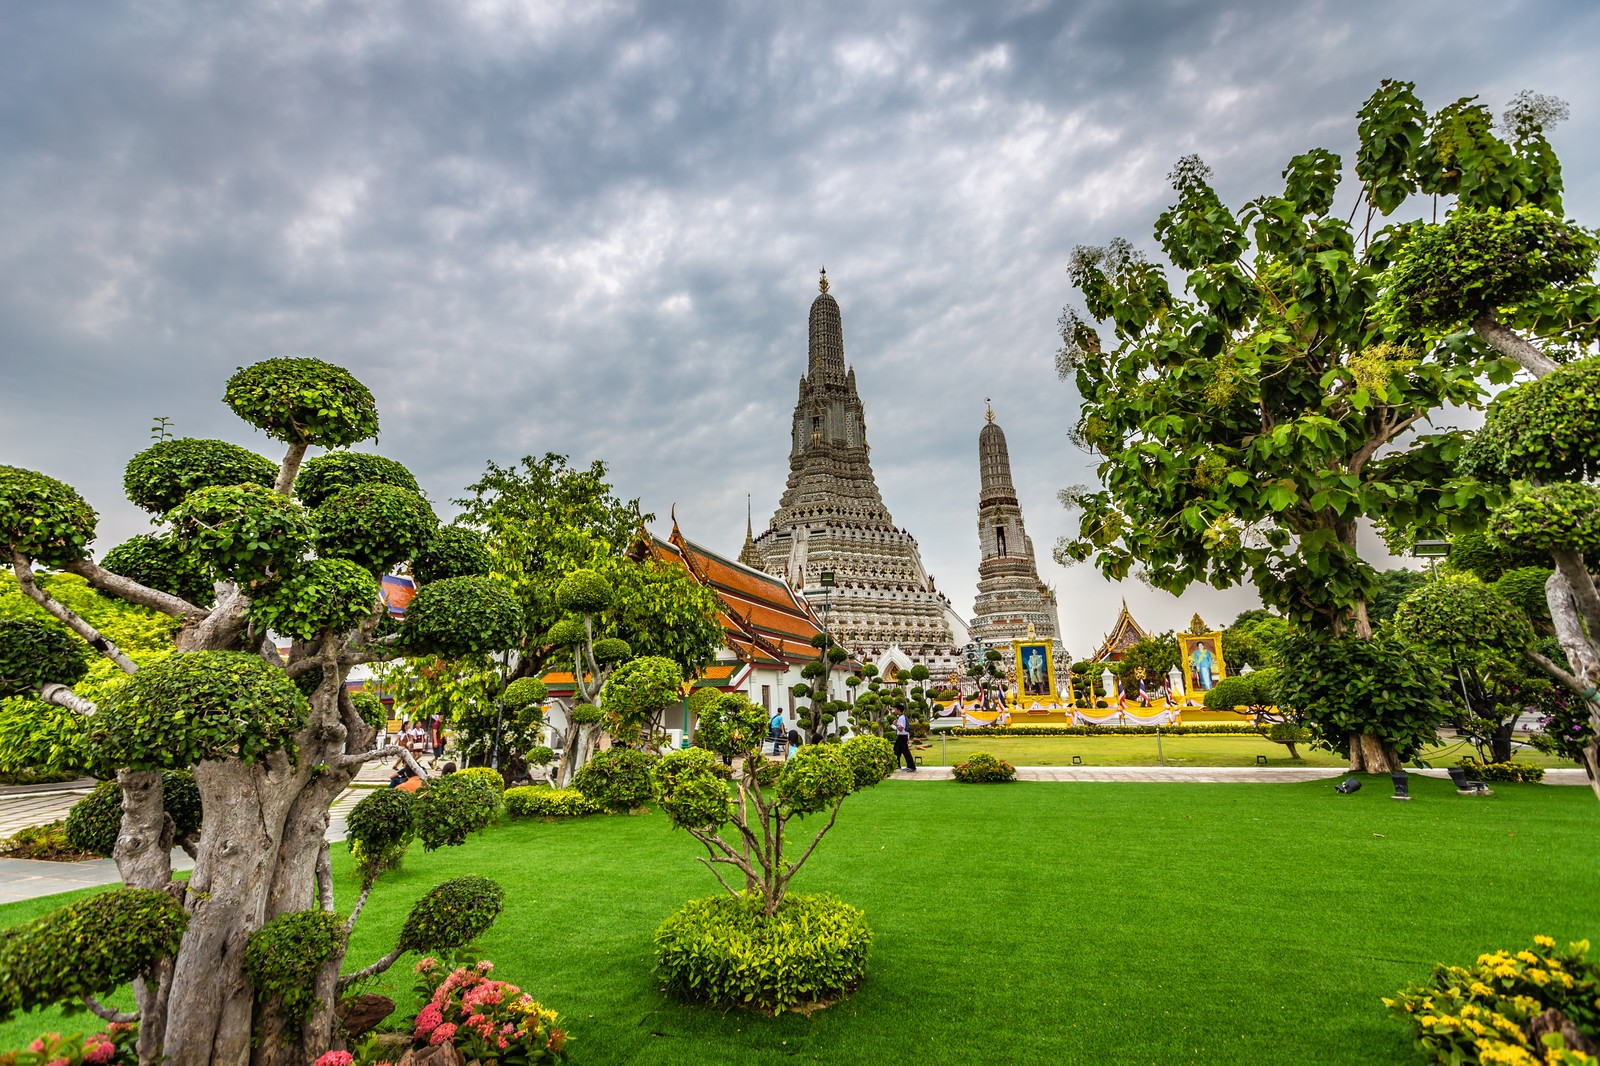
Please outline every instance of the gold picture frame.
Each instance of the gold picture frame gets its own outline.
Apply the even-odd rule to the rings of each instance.
[[[1208,633],[1179,635],[1179,640],[1186,694],[1190,696],[1201,696],[1228,675],[1221,647],[1221,631],[1213,631]]]
[[[1057,690],[1052,642],[1045,639],[1014,639],[1012,643],[1017,704],[1023,708],[1034,705],[1057,705],[1061,702]]]

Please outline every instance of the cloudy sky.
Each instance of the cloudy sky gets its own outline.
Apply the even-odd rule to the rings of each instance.
[[[1429,108],[1476,93],[1496,110],[1525,87],[1567,99],[1573,117],[1552,136],[1566,166],[1569,214],[1600,224],[1600,81],[1595,71],[1600,5],[1579,2],[1109,0],[945,3],[296,2],[233,4],[12,0],[0,36],[0,459],[73,482],[102,514],[102,552],[145,524],[120,493],[121,466],[165,415],[182,435],[224,437],[278,455],[219,402],[232,369],[272,355],[311,355],[348,365],[380,399],[383,451],[410,465],[436,503],[450,500],[492,460],[553,451],[609,462],[617,488],[712,547],[738,551],[749,492],[759,529],[774,509],[787,471],[787,428],[806,354],[806,313],[825,263],[868,415],[873,461],[886,503],[963,612],[976,581],[976,440],[987,396],[1007,433],[1024,511],[1040,554],[1074,525],[1054,491],[1093,478],[1091,464],[1066,441],[1077,398],[1052,372],[1069,250],[1122,235],[1148,247],[1173,161],[1198,151],[1230,204],[1276,189],[1287,158],[1315,145],[1353,156],[1355,112],[1383,76],[1413,80]],[[1091,652],[1124,595],[1149,628],[1182,627],[1195,610],[1224,623],[1252,596],[1198,589],[1180,599],[1044,560],[1041,575],[1058,587],[1069,649]]]

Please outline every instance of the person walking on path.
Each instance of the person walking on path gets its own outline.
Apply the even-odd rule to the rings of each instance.
[[[903,709],[894,721],[895,736],[894,749],[897,770],[901,768],[899,764],[902,754],[905,760],[905,769],[911,772],[916,772],[917,768],[910,747],[910,736],[908,719]]]

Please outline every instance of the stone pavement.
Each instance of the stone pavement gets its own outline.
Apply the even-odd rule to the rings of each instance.
[[[20,901],[72,890],[118,883],[120,878],[113,859],[99,859],[70,863],[0,858],[0,903]],[[56,790],[34,791],[22,794],[0,796],[0,838],[8,837],[19,829],[63,819],[71,806],[89,792],[87,788],[67,787]],[[364,788],[349,788],[332,804],[327,840],[342,841],[347,833],[346,817],[349,811],[368,791]],[[190,870],[194,863],[184,851],[174,848],[172,855],[173,869],[178,872]]]
[[[1327,767],[1239,767],[1052,766],[1048,767],[1016,767],[1016,778],[1020,781],[1160,782],[1176,783],[1289,783],[1337,778],[1348,775],[1348,769]],[[954,779],[952,766],[924,766],[914,774],[901,771],[894,774],[892,779],[930,781]],[[1544,784],[1587,786],[1587,777],[1582,769],[1553,769],[1546,771]],[[1445,769],[1408,770],[1408,773],[1447,779],[1449,773]]]

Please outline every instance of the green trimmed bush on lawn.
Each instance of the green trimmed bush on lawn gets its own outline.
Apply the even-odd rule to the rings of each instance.
[[[493,823],[499,812],[501,800],[500,794],[479,776],[471,776],[459,772],[433,780],[416,794],[413,809],[418,834],[426,851],[462,844],[470,833],[481,831]]]
[[[1000,783],[1013,781],[1015,777],[1015,768],[1009,763],[990,754],[981,752],[973,754],[964,762],[954,767],[953,771],[955,780],[966,783]]]
[[[658,759],[656,755],[628,748],[612,748],[595,754],[573,777],[573,785],[584,795],[607,809],[618,812],[636,810],[651,799],[650,769]]]
[[[494,791],[497,796],[502,796],[505,791],[505,779],[499,771],[491,767],[471,767],[456,771],[456,776],[462,776],[482,781]]]
[[[864,976],[872,935],[861,912],[830,895],[790,893],[772,916],[764,915],[759,896],[716,896],[688,901],[655,931],[657,971],[668,993],[681,1001],[720,1008],[751,1007],[773,1014],[810,1003],[827,1003],[849,994]]]
[[[544,817],[557,818],[572,817],[603,812],[605,808],[576,789],[558,789],[537,785],[508,789],[504,795],[506,810],[514,817]]]
[[[395,788],[373,789],[352,808],[347,818],[348,846],[365,881],[370,881],[387,870],[398,868],[407,848],[416,835],[414,794]]]

